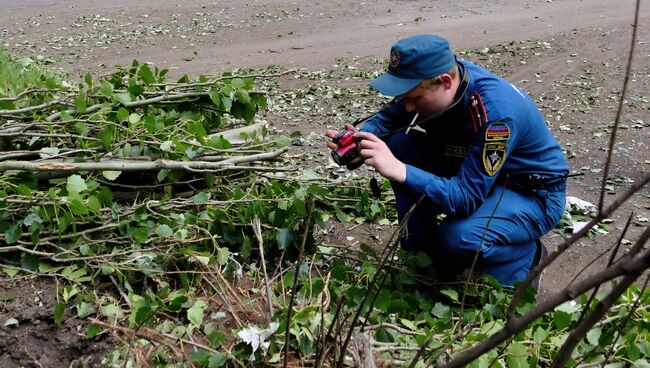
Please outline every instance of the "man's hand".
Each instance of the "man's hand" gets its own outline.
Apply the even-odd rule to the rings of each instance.
[[[327,147],[331,150],[337,150],[337,145],[331,140],[336,136],[339,131],[328,129],[326,132],[326,136],[329,138],[327,142]],[[346,166],[349,170],[353,170],[359,167],[363,163],[363,159],[359,156],[350,161]],[[351,124],[345,124],[344,128],[351,131],[356,132],[359,130]]]
[[[360,155],[363,159],[365,164],[373,167],[383,176],[395,182],[402,183],[406,180],[406,165],[397,159],[392,153],[386,144],[374,134],[366,132],[357,132],[354,136],[360,140],[359,144]]]
[[[338,131],[337,130],[333,130],[329,129],[327,130],[326,131],[326,135],[329,139],[327,142],[327,147],[332,150],[336,149],[337,145],[331,140],[337,135]],[[352,132],[356,132],[359,130],[350,124],[345,124],[344,127],[347,130],[354,131]]]

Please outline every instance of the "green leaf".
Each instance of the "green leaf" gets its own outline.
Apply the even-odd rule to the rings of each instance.
[[[144,298],[138,295],[134,294],[130,294],[129,296],[131,300],[131,313],[129,317],[129,325],[132,327],[140,326],[151,316],[152,312],[152,308],[149,302]]]
[[[149,241],[148,236],[149,231],[147,228],[143,227],[139,227],[131,233],[131,235],[134,239],[140,243],[146,243]]]
[[[191,122],[188,126],[188,131],[191,133],[195,134],[196,138],[201,141],[203,141],[203,139],[207,134],[205,128],[201,122]]]
[[[390,301],[390,303],[387,309],[388,314],[389,313],[398,313],[407,311],[409,309],[409,305],[405,300],[401,299],[395,299]]]
[[[3,267],[2,270],[6,275],[10,277],[14,277],[18,272],[18,269],[9,267]]]
[[[66,188],[69,193],[79,193],[87,189],[88,188],[86,183],[84,179],[80,176],[75,174],[68,177],[67,181]]]
[[[162,237],[170,237],[173,235],[173,231],[168,225],[164,224],[161,224],[156,227],[155,232],[158,235]]]
[[[57,303],[55,304],[54,313],[54,319],[55,323],[57,326],[61,326],[64,312],[65,308],[65,304],[61,303]]]
[[[339,260],[335,260],[332,267],[331,272],[332,278],[336,280],[343,281],[345,281],[347,275],[348,269],[344,263],[345,262],[343,262]]]
[[[508,368],[528,368],[529,366],[527,360],[529,353],[526,348],[523,344],[517,342],[513,342],[508,348],[506,359],[507,365],[508,363]]]
[[[404,318],[400,319],[400,323],[409,329],[409,330],[416,331],[418,330],[417,326],[411,321],[407,319],[402,319]]]
[[[163,129],[164,129],[164,124],[159,120],[152,116],[148,115],[144,117],[144,125],[148,132],[151,133],[155,133]]]
[[[226,336],[226,334],[220,331],[215,331],[207,335],[208,337],[209,342],[210,346],[214,349],[218,349],[222,344],[225,340]]]
[[[599,340],[602,332],[600,328],[594,328],[588,332],[586,336],[589,343],[590,344],[594,346],[598,346],[599,344]]]
[[[80,122],[76,122],[74,125],[75,131],[76,131],[78,135],[85,136],[86,136],[89,131],[90,133],[90,129],[88,125],[84,123]]]
[[[104,96],[109,97],[113,94],[113,85],[109,82],[105,80],[102,80],[100,84],[100,90],[99,88],[100,93]]]
[[[104,170],[106,171],[102,171],[102,174],[107,180],[112,181],[113,181],[119,177],[121,173],[121,171],[114,171]]]
[[[533,334],[533,339],[535,343],[539,345],[540,344],[546,340],[549,334],[549,332],[545,329],[540,326],[538,326]]]
[[[136,113],[131,113],[128,117],[129,125],[131,126],[136,124],[140,121],[141,117],[142,116]]]
[[[416,256],[415,257],[415,262],[418,267],[422,268],[426,268],[432,265],[433,262],[427,254],[423,252],[417,252]],[[456,299],[458,296],[457,291],[456,293]],[[448,290],[451,291],[453,290]]]
[[[450,289],[443,289],[445,290],[441,290],[440,293],[447,296],[452,300],[458,302],[458,298],[459,296],[457,291]]]
[[[232,100],[230,97],[226,96],[222,96],[221,99],[222,106],[223,106],[226,111],[230,111],[232,108]]]
[[[249,95],[247,91],[245,90],[241,90],[241,89],[237,91],[235,95],[238,101],[244,104],[249,104],[251,100]]]
[[[102,274],[107,275],[112,275],[115,271],[115,270],[111,265],[107,264],[102,264],[101,269]]]
[[[137,96],[141,95],[144,91],[144,87],[138,83],[136,79],[132,77],[129,81],[127,89],[132,96]]]
[[[160,148],[162,151],[169,152],[173,152],[173,147],[175,147],[174,143],[170,140],[168,140],[160,144]]]
[[[226,364],[227,360],[227,356],[225,354],[221,353],[213,353],[208,361],[208,368],[218,368],[222,367]]]
[[[100,214],[99,213],[101,209],[101,204],[99,200],[96,196],[89,196],[87,200],[87,208],[91,211],[96,214]]]
[[[68,202],[68,206],[72,214],[81,216],[86,215],[89,213],[87,208],[84,203],[80,200],[76,198],[73,199]]]
[[[95,308],[94,307],[91,303],[85,302],[81,302],[77,307],[77,314],[79,318],[85,318],[90,315],[96,312]]]
[[[187,314],[188,320],[196,327],[198,327],[203,323],[204,313],[208,306],[206,302],[202,300],[197,300],[192,307],[188,309]]]
[[[571,323],[572,318],[571,314],[562,311],[556,310],[553,314],[553,318],[555,325],[558,330],[563,330],[569,327]]]
[[[43,222],[42,218],[37,214],[31,213],[30,213],[23,219],[23,223],[25,226],[29,226],[33,223],[38,223],[42,224]]]
[[[132,97],[130,93],[125,92],[123,93],[119,93],[113,94],[113,98],[114,102],[119,103],[125,106],[132,101]]]
[[[97,135],[96,138],[100,140],[106,150],[109,151],[111,150],[115,132],[115,129],[111,126],[104,126]]]
[[[142,66],[141,66],[138,74],[146,84],[150,84],[155,82],[155,78],[153,74],[147,64],[142,64]]]
[[[162,182],[169,175],[170,171],[169,169],[162,169],[158,172],[157,177],[158,182]]]
[[[278,249],[283,250],[289,247],[294,238],[294,236],[293,232],[289,229],[285,228],[280,228],[282,229],[279,229],[276,235],[276,240],[278,244]]]
[[[191,354],[191,360],[203,367],[207,364],[209,359],[211,355],[210,353],[204,350],[199,350]]]
[[[221,135],[219,136],[213,136],[208,140],[207,145],[214,148],[219,149],[226,149],[231,148],[232,144],[226,139],[222,136]]]
[[[195,204],[200,204],[205,203],[210,199],[211,195],[210,193],[206,192],[200,192],[193,196],[193,200]]]
[[[230,256],[230,252],[228,248],[224,247],[220,247],[218,250],[217,257],[217,263],[222,266],[226,265]]]
[[[25,253],[20,254],[21,260],[21,265],[22,267],[31,271],[35,271],[38,270],[39,265],[40,261],[38,257],[38,256],[31,254]]]
[[[441,303],[436,303],[433,308],[431,312],[432,314],[438,318],[443,319],[449,318],[451,316],[451,312],[450,307]]]
[[[234,78],[230,80],[230,84],[233,89],[239,89],[245,86],[246,85],[245,81],[241,78]]]
[[[73,102],[76,107],[76,113],[81,114],[85,113],[86,111],[87,105],[85,95],[82,95],[75,98]]]
[[[8,244],[12,244],[16,242],[20,239],[21,235],[21,225],[17,224],[19,225],[14,225],[9,227],[4,233],[5,238],[5,242]]]
[[[120,107],[116,113],[116,117],[118,121],[123,122],[127,121],[129,118],[129,112],[126,108],[122,107]]]
[[[101,327],[97,326],[99,325],[91,324],[88,329],[85,339],[91,339],[98,335],[101,331]]]
[[[92,76],[88,71],[84,76],[84,81],[89,88],[92,88],[93,84],[93,81]]]
[[[111,318],[120,318],[124,315],[123,314],[121,310],[116,304],[112,303],[105,305],[100,308],[100,313],[105,316]]]
[[[167,307],[169,311],[174,312],[178,312],[182,309],[184,304],[188,301],[188,297],[184,293],[184,292],[180,290],[176,290],[170,294],[167,303]]]

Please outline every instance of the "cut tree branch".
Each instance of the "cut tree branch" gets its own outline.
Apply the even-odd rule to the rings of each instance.
[[[23,161],[8,161],[0,162],[0,171],[11,170],[20,170],[34,172],[49,172],[54,171],[63,172],[98,171],[152,171],[164,169],[181,170],[217,170],[235,166],[240,163],[269,160],[277,157],[288,150],[288,146],[272,151],[248,156],[234,157],[218,162],[196,161],[174,161],[161,159],[151,162],[121,160],[117,160],[94,162],[42,162],[38,163]]]

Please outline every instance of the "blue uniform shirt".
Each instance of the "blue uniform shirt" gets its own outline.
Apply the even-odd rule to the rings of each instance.
[[[461,217],[469,216],[483,203],[496,183],[503,181],[506,175],[513,177],[537,173],[547,178],[558,178],[568,174],[569,167],[559,145],[548,128],[544,119],[534,102],[525,92],[503,79],[468,61],[458,61],[459,68],[467,87],[459,103],[440,116],[427,121],[425,117],[421,117],[419,126],[427,131],[431,151],[422,153],[431,157],[435,174],[408,164],[405,187],[417,196],[425,194],[440,213]],[[383,137],[396,129],[405,128],[415,115],[405,111],[403,100],[398,97],[364,124],[361,130]]]

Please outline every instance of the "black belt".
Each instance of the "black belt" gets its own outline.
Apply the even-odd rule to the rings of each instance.
[[[506,174],[498,179],[496,182],[509,188],[526,193],[530,193],[542,190],[553,192],[562,192],[566,191],[566,181],[567,177],[575,175],[564,175],[556,177],[540,175],[541,174],[513,175]]]

